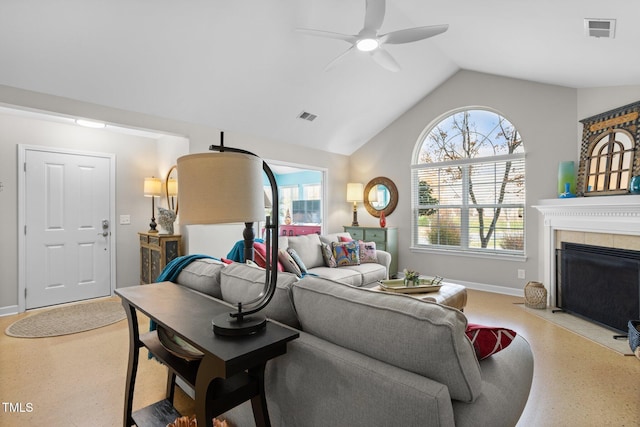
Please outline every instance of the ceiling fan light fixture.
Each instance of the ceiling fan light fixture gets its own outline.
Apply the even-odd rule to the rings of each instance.
[[[359,51],[365,52],[369,52],[374,50],[378,48],[380,44],[379,44],[378,40],[371,38],[366,38],[357,41],[356,46]]]

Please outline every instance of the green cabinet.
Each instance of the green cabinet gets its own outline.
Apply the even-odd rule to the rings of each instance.
[[[398,272],[398,239],[397,228],[393,227],[388,227],[384,228],[378,227],[368,227],[344,226],[344,231],[349,233],[354,240],[361,240],[367,242],[375,242],[377,249],[383,250],[391,254],[391,263],[389,269],[389,277],[392,278],[396,277]]]

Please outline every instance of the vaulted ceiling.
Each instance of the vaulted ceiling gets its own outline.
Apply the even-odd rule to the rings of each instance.
[[[311,28],[355,35],[363,26],[365,0],[65,0],[1,0],[0,7],[0,84],[138,112],[251,134],[269,140],[280,141],[345,154],[352,153],[460,69],[464,69],[576,88],[640,84],[640,57],[637,53],[640,36],[640,2],[625,0],[456,0],[388,0],[381,32],[428,25],[449,24],[448,31],[431,39],[386,48],[402,67],[396,74],[380,67],[365,53],[353,51],[327,72],[325,66],[350,46],[343,41],[313,37],[296,32],[296,28]],[[615,38],[593,38],[584,35],[584,18],[616,19]],[[312,123],[296,118],[303,110],[318,116]]]

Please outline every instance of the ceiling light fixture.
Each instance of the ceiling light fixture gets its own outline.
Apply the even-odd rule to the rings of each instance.
[[[357,49],[364,52],[369,52],[374,50],[378,48],[379,47],[379,43],[376,39],[370,38],[366,38],[357,41],[356,44]]]
[[[105,128],[106,124],[101,122],[94,121],[83,119],[76,119],[75,121],[78,125],[86,127],[95,128]]]

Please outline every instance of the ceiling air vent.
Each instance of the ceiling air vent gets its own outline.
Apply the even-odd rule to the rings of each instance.
[[[585,35],[590,37],[603,38],[614,38],[615,34],[616,19],[585,19],[584,21]]]
[[[298,116],[298,118],[311,122],[317,118],[317,115],[313,114],[303,111]]]

